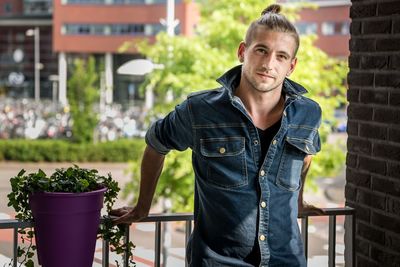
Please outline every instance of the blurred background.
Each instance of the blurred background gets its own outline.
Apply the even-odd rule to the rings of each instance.
[[[191,92],[217,87],[215,80],[229,68],[239,63],[236,58],[236,50],[250,22],[256,18],[264,8],[275,1],[233,0],[208,1],[152,0],[0,0],[0,218],[10,218],[14,213],[7,206],[7,194],[10,188],[9,179],[23,168],[33,172],[41,168],[48,174],[56,169],[75,163],[83,167],[96,168],[102,173],[111,172],[123,188],[118,205],[133,205],[137,195],[140,159],[144,146],[143,137],[150,123],[163,116]],[[347,106],[346,97],[349,48],[350,0],[290,1],[276,1],[284,7],[283,11],[294,23],[302,38],[298,58],[299,62],[292,79],[304,85],[309,91],[308,95],[319,103],[323,110],[323,122],[320,130],[323,146],[322,151],[314,160],[307,182],[305,200],[319,207],[344,207],[344,171],[346,144]],[[193,175],[190,163],[190,152],[174,153],[168,157],[157,191],[153,212],[191,212],[193,205]],[[319,216],[309,223],[309,266],[327,266],[328,218]],[[135,255],[138,266],[152,266],[154,226],[138,223],[131,230],[136,249]],[[169,243],[168,266],[184,266],[184,232],[181,224],[172,224],[170,231],[172,238]],[[344,266],[343,221],[339,219],[336,248],[337,266]],[[0,237],[0,263],[11,256],[11,234],[1,232]]]

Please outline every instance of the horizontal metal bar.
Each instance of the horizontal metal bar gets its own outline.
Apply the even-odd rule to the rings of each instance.
[[[161,214],[151,214],[146,218],[139,222],[157,222],[178,221],[184,221],[193,220],[194,218],[193,214],[189,213],[185,213],[169,214],[159,213]],[[304,212],[301,217],[326,216],[337,215],[335,216],[346,215],[355,215],[355,209],[350,207],[344,207],[340,208],[323,208],[324,214],[312,214]],[[33,222],[25,221],[21,221],[14,219],[0,219],[0,229],[23,228],[29,227],[33,227]]]
[[[162,221],[160,222],[175,221],[182,221],[193,220],[194,218],[193,214],[191,213],[185,213],[169,214],[162,213],[158,214],[151,214],[146,218],[140,221],[141,222],[155,222]]]
[[[323,214],[312,214],[312,212],[306,212],[308,211],[303,212],[301,216],[298,217],[300,218],[306,217],[321,216],[330,216],[334,215],[338,216],[343,215],[354,215],[355,213],[355,209],[350,207],[342,207],[340,208],[324,208],[320,209],[325,213]]]
[[[16,219],[1,219],[0,222],[0,229],[7,229],[18,228],[22,228],[33,227],[33,222],[29,221],[20,221]]]
[[[165,214],[160,213],[162,214],[151,214],[146,218],[140,221],[141,222],[159,222],[180,221],[190,221],[194,218],[193,214],[189,213],[166,214]],[[23,228],[32,227],[34,226],[34,222],[30,221],[22,221],[15,219],[1,219],[0,222],[0,229],[4,229]],[[103,221],[103,218],[101,218],[101,221]],[[115,216],[110,216],[113,217]]]

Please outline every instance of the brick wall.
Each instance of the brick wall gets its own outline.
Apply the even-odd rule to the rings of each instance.
[[[379,266],[386,267],[395,266],[400,267],[400,0],[352,0],[350,15],[352,20],[351,27],[350,54],[349,60],[350,72],[348,76],[349,89],[348,94],[349,107],[348,112],[348,146],[346,178],[347,182],[345,192],[347,205],[355,207],[357,212],[356,229],[356,262],[358,267]]]

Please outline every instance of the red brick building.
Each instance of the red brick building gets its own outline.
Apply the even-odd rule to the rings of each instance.
[[[122,64],[136,57],[140,57],[133,48],[122,53],[118,49],[127,41],[135,42],[144,39],[152,39],[160,31],[165,30],[165,26],[160,23],[161,19],[166,18],[167,0],[15,0],[0,0],[0,94],[15,97],[35,97],[34,83],[35,77],[40,76],[40,98],[55,98],[62,103],[66,104],[66,84],[68,70],[73,58],[93,55],[104,68],[102,72],[106,92],[106,102],[124,102],[137,96],[138,84],[143,80],[139,77],[127,77],[116,75],[116,69]],[[174,17],[180,22],[175,28],[175,34],[191,35],[198,20],[198,12],[195,2],[175,0]],[[35,49],[39,48],[40,64],[35,64]],[[27,36],[30,29],[38,29],[37,34],[33,36]],[[34,39],[39,38],[36,46]],[[54,91],[54,83],[57,87]]]
[[[302,8],[299,13],[299,18],[296,24],[296,26],[300,34],[315,34],[317,37],[315,45],[332,57],[345,58],[349,56],[350,22],[350,8],[351,4],[350,0],[312,0],[308,1],[294,0],[280,0],[279,2],[285,5],[294,5],[306,2],[311,7]]]
[[[91,55],[104,67],[101,72],[107,102],[128,102],[138,97],[138,88],[143,78],[116,75],[116,69],[124,63],[134,58],[140,57],[133,48],[123,53],[117,51],[126,40],[134,42],[144,38],[152,40],[159,31],[166,30],[159,20],[166,17],[167,0],[0,0],[0,95],[15,97],[35,97],[35,77],[40,76],[40,98],[52,98],[66,104],[66,85],[68,69],[74,58]],[[301,34],[317,34],[316,45],[331,56],[343,58],[348,57],[349,24],[350,20],[349,16],[350,0],[316,0],[307,2],[314,4],[315,8],[306,8],[300,11],[300,18],[296,23],[298,29]],[[194,1],[175,0],[175,18],[180,21],[175,30],[176,34],[192,35],[199,17],[197,7]],[[40,63],[35,71],[35,37],[27,35],[28,29],[39,29]],[[281,0],[280,3],[289,5],[298,4],[299,0]]]

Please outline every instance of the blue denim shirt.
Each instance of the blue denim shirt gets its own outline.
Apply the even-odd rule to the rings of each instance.
[[[191,95],[163,119],[154,123],[147,132],[146,143],[160,153],[165,154],[174,149],[182,151],[188,148],[192,149],[192,160],[195,177],[195,188],[194,227],[187,249],[187,258],[190,266],[253,266],[245,261],[255,245],[259,245],[261,257],[261,266],[306,266],[300,232],[297,222],[299,189],[301,185],[300,175],[304,158],[308,154],[314,154],[320,150],[320,141],[318,131],[321,118],[321,110],[318,104],[302,95],[307,91],[301,86],[288,79],[285,80],[283,90],[286,96],[285,106],[279,130],[272,141],[265,158],[261,157],[260,141],[256,127],[247,113],[240,99],[233,94],[240,80],[241,66],[237,66],[226,73],[218,80],[222,87],[217,89],[199,92]]]

